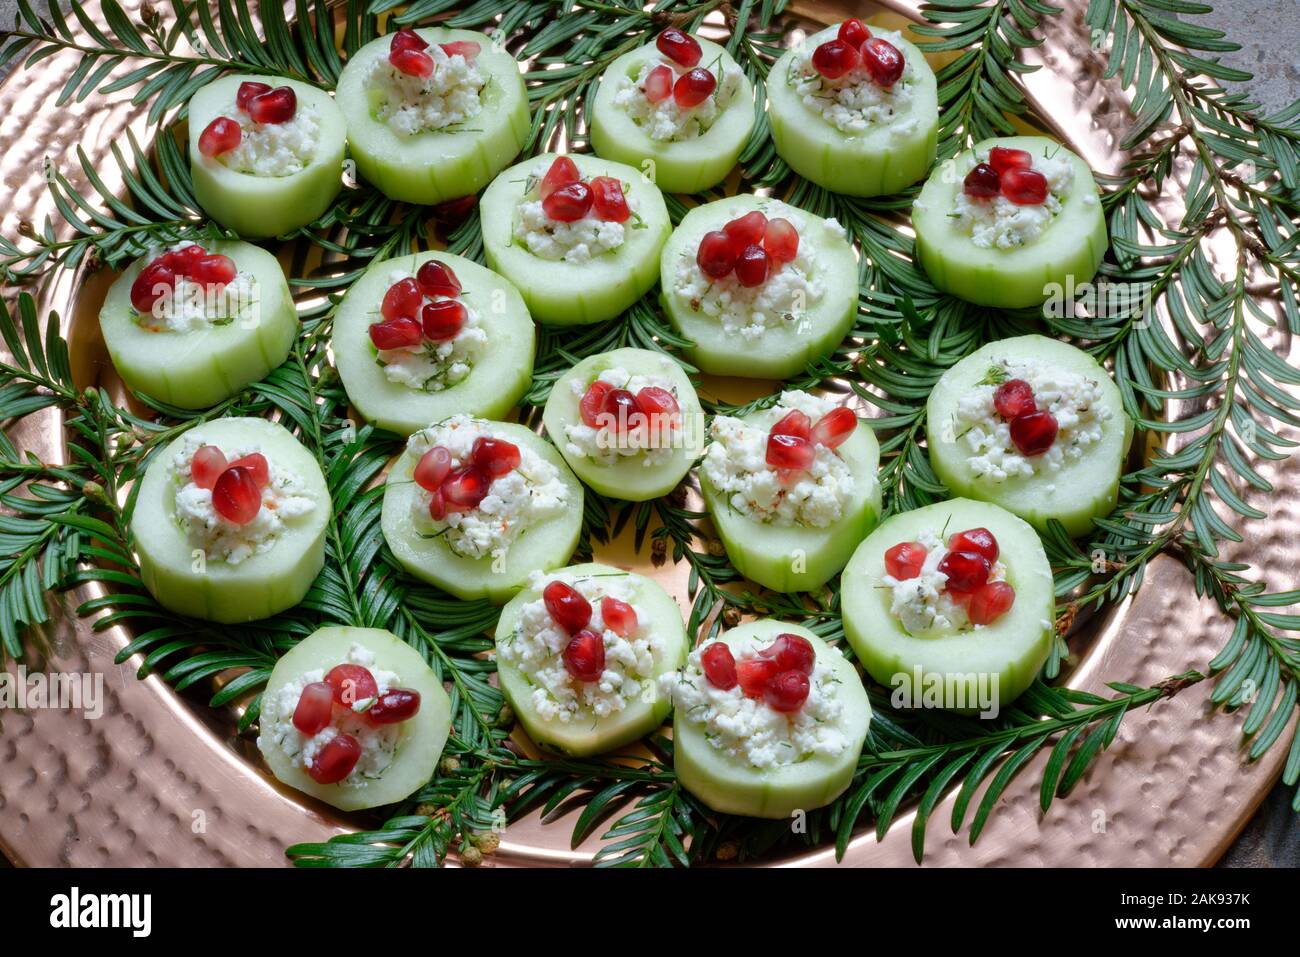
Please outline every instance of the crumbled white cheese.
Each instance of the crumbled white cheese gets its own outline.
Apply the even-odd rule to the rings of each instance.
[[[417,391],[434,392],[442,391],[464,380],[487,345],[488,334],[477,311],[462,297],[459,301],[466,308],[466,320],[460,331],[453,338],[437,342],[426,339],[411,347],[376,351],[376,361],[383,367],[385,377],[390,381]],[[389,277],[390,286],[413,276],[409,271],[393,270]],[[376,303],[374,322],[383,320]],[[426,298],[426,302],[454,297],[435,296]]]
[[[176,277],[172,287],[158,298],[150,314],[136,314],[136,321],[141,327],[154,332],[174,332],[183,333],[238,322],[243,326],[257,326],[260,302],[256,279],[248,272],[238,271],[234,280],[225,284],[202,285],[184,277]],[[164,251],[172,251],[196,244],[184,240]]]
[[[543,259],[582,264],[622,246],[626,239],[626,231],[630,224],[600,219],[591,212],[579,220],[567,222],[551,219],[546,213],[540,199],[525,199],[519,203],[514,234],[532,254]],[[634,207],[635,200],[628,197],[629,210]]]
[[[481,94],[487,81],[474,59],[467,60],[461,53],[449,57],[439,44],[431,44],[425,51],[434,61],[433,73],[427,78],[409,75],[395,68],[384,55],[373,63],[365,84],[375,118],[403,137],[442,130],[472,118],[482,111]]]
[[[666,58],[651,57],[642,66],[636,77],[620,76],[614,81],[618,84],[613,103],[620,108],[653,140],[660,142],[674,142],[695,139],[707,132],[733,100],[740,86],[743,71],[735,63],[696,64],[712,73],[718,85],[712,94],[695,107],[684,108],[678,105],[671,93],[657,103],[651,103],[645,94],[645,82],[650,73],[659,66],[667,66],[673,73],[673,83],[689,69]]]
[[[822,76],[812,64],[814,44],[805,44],[805,48],[794,59],[786,79],[808,108],[821,115],[826,122],[841,132],[851,135],[859,135],[886,125],[899,136],[909,135],[917,129],[920,119],[911,109],[915,71],[906,61],[903,74],[891,88],[881,87],[861,64],[835,80]],[[902,51],[902,38],[898,32],[872,30],[874,34]]]
[[[909,635],[930,637],[945,635],[972,628],[965,608],[953,600],[946,590],[947,576],[937,568],[949,552],[945,543],[933,530],[925,530],[913,540],[928,550],[919,576],[901,581],[886,573],[882,578],[881,583],[891,590],[890,611],[900,622]],[[1005,581],[1005,566],[1001,561],[993,562],[988,581]]]
[[[959,229],[970,234],[973,244],[982,248],[1012,249],[1030,243],[1043,233],[1059,213],[1073,183],[1074,167],[1070,159],[1058,150],[1048,155],[1034,156],[1032,169],[1044,175],[1050,191],[1044,203],[1033,205],[1017,205],[1001,195],[988,199],[972,198],[959,188],[951,216]],[[978,162],[987,162],[989,150],[981,150],[977,157]]]
[[[564,427],[566,450],[573,455],[592,459],[602,465],[612,465],[623,457],[640,456],[642,464],[647,467],[658,465],[673,454],[673,450],[682,444],[684,431],[681,410],[665,416],[657,415],[629,421],[624,431],[612,430],[602,423],[594,427],[586,425],[581,419]],[[678,398],[676,387],[670,380],[660,376],[632,374],[620,366],[602,371],[596,380],[635,394],[648,387],[656,387],[669,392]],[[574,379],[571,385],[574,396],[580,400],[591,385]]]
[[[300,172],[311,163],[319,145],[320,135],[320,114],[315,108],[299,104],[293,117],[288,122],[261,124],[255,122],[247,112],[239,108],[233,100],[222,115],[236,121],[241,126],[241,139],[239,145],[216,158],[232,171],[259,176],[282,177]]]

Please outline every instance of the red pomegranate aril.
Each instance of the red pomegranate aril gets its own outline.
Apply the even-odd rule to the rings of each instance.
[[[947,546],[950,551],[959,552],[971,552],[981,555],[991,563],[995,562],[999,555],[999,547],[995,537],[991,531],[982,526],[955,533],[949,537]]]
[[[900,50],[892,44],[880,37],[872,37],[863,43],[860,50],[863,65],[876,83],[884,88],[890,88],[902,77],[905,67],[905,60]]]
[[[702,56],[702,50],[697,40],[680,29],[670,27],[659,34],[656,40],[656,47],[665,57],[687,68],[694,67],[700,60]]]
[[[200,134],[199,149],[201,154],[210,158],[214,158],[238,147],[242,138],[242,129],[235,120],[222,116],[211,121]]]
[[[429,514],[431,519],[435,521],[442,521],[450,511],[440,489],[430,492]]]
[[[543,600],[549,614],[559,627],[571,635],[587,628],[592,616],[592,609],[587,599],[567,582],[553,580],[543,589]]]
[[[488,492],[492,481],[488,475],[474,466],[463,466],[447,474],[440,491],[448,510],[460,511],[476,508]]]
[[[1049,191],[1047,180],[1041,173],[1031,169],[1010,169],[1001,175],[1001,194],[1015,205],[1036,205],[1044,203],[1047,198]]]
[[[198,487],[211,490],[220,474],[224,471],[228,463],[224,454],[216,445],[205,445],[197,449],[191,459],[190,466],[191,479]]]
[[[1005,581],[987,583],[973,594],[966,611],[973,625],[989,625],[1012,608],[1015,597],[1014,588]]]
[[[828,79],[838,79],[861,64],[861,56],[855,47],[839,39],[832,39],[821,44],[814,50],[811,60],[813,67],[819,74]]]
[[[1032,157],[1027,151],[999,146],[995,146],[990,151],[988,161],[989,165],[1000,174],[1013,169],[1030,169],[1032,165]]]
[[[810,441],[796,436],[769,434],[766,450],[766,464],[775,469],[807,469],[815,459],[815,449]]]
[[[927,549],[918,543],[914,542],[901,542],[891,547],[885,552],[884,561],[886,573],[899,581],[914,579],[919,576],[928,554]]]
[[[587,427],[596,428],[601,424],[599,417],[603,409],[605,397],[612,391],[612,386],[608,383],[601,380],[596,380],[591,383],[579,404],[579,409],[582,420]]]
[[[848,44],[856,49],[872,35],[868,27],[859,18],[851,18],[841,23],[837,33],[838,39]]]
[[[729,646],[721,641],[713,641],[701,651],[700,659],[703,672],[706,679],[711,685],[725,691],[738,686],[737,666]]]
[[[577,632],[568,643],[562,653],[562,659],[567,671],[574,679],[584,682],[596,682],[601,678],[605,667],[605,650],[602,638],[592,631],[584,629]]]
[[[460,55],[467,61],[472,60],[481,52],[481,45],[474,41],[453,41],[440,44],[441,49],[449,57]]]
[[[676,80],[673,89],[674,100],[680,108],[689,109],[698,106],[714,92],[718,83],[712,73],[702,68],[694,68],[685,73]]]
[[[770,680],[778,674],[778,669],[776,663],[769,659],[756,656],[736,662],[735,667],[737,680],[744,694],[751,698],[761,698],[764,694],[765,687]]]
[[[797,230],[788,220],[778,217],[767,221],[763,242],[763,246],[774,263],[781,264],[793,261],[798,256],[799,238]]]
[[[1035,456],[1047,452],[1055,441],[1058,431],[1058,422],[1049,412],[1041,411],[1022,415],[1012,420],[1010,424],[1010,434],[1013,443],[1021,454],[1027,456]]]
[[[789,412],[774,424],[769,431],[769,434],[791,436],[806,440],[811,440],[812,424],[810,418],[804,413],[796,409]]]
[[[761,245],[749,245],[743,249],[737,258],[734,269],[738,280],[743,287],[755,287],[765,282],[768,277],[770,269],[770,258]]]
[[[986,583],[990,570],[990,562],[982,555],[975,552],[950,552],[938,563],[938,571],[947,576],[946,589],[951,592],[973,592]]]
[[[464,326],[468,318],[468,311],[462,303],[453,299],[441,299],[436,301],[425,303],[420,313],[423,332],[425,336],[434,341],[444,341],[454,338]]]
[[[236,97],[237,108],[247,112],[250,101],[255,97],[271,91],[271,85],[258,81],[244,81],[238,86]]]
[[[350,734],[337,734],[318,751],[307,769],[309,775],[317,784],[334,784],[346,779],[355,767],[360,758],[362,750],[359,741]]]
[[[782,633],[776,637],[772,644],[758,653],[762,657],[772,660],[780,671],[795,670],[807,675],[812,673],[815,663],[815,651],[809,641],[801,635],[790,633]]]
[[[366,667],[352,663],[342,663],[332,668],[325,676],[324,681],[332,689],[334,702],[350,709],[355,705],[376,697],[378,693],[378,687],[373,675]]]
[[[388,350],[414,347],[420,344],[424,336],[423,329],[419,321],[410,317],[401,317],[372,324],[368,328],[370,339],[378,350]]]
[[[713,279],[722,279],[731,273],[735,265],[736,253],[730,238],[724,231],[715,230],[705,234],[701,240],[697,252],[696,260],[699,267],[706,275]]]
[[[638,624],[638,619],[635,610],[630,604],[612,596],[605,596],[601,603],[601,615],[605,628],[622,637],[626,637],[636,631]]]
[[[250,98],[247,110],[254,122],[261,124],[278,124],[292,120],[296,112],[296,95],[290,86],[282,86]]]
[[[296,729],[304,735],[313,736],[329,725],[332,716],[333,692],[330,686],[323,681],[308,683],[303,689],[292,717],[292,722]]]
[[[556,189],[542,200],[543,210],[548,217],[559,222],[573,222],[585,217],[592,207],[594,200],[591,188],[583,182],[573,182]]]
[[[366,712],[367,719],[373,723],[382,725],[399,723],[415,716],[419,711],[421,700],[419,692],[409,689],[392,689],[379,695],[374,704]]]
[[[426,50],[430,44],[414,30],[407,27],[399,30],[393,35],[390,47],[390,51],[409,49],[416,50]]]
[[[155,261],[144,268],[133,283],[130,296],[133,308],[142,315],[151,314],[156,303],[161,299],[169,295],[174,288],[176,275],[171,268],[161,262]]]
[[[836,448],[847,440],[859,423],[856,416],[848,407],[839,407],[827,413],[813,426],[812,441],[832,449]]]
[[[261,507],[261,490],[254,477],[251,469],[227,467],[218,477],[212,488],[212,501],[214,509],[221,517],[233,524],[240,525],[248,524],[256,517]]]
[[[424,453],[418,461],[413,471],[413,479],[421,488],[432,493],[440,491],[442,484],[451,470],[453,460],[450,451],[442,446],[435,446]]]
[[[995,409],[999,415],[1008,420],[1037,411],[1037,406],[1032,387],[1023,379],[1011,379],[1002,383],[995,391],[993,398]]]
[[[188,271],[188,278],[206,287],[215,285],[222,286],[231,282],[236,278],[238,271],[236,264],[230,257],[220,254],[214,254],[205,256],[193,262]]]
[[[269,463],[263,454],[259,452],[253,452],[229,463],[228,468],[243,468],[248,469],[259,488],[265,488],[269,481]]]
[[[570,157],[562,155],[556,157],[538,185],[539,198],[544,200],[558,188],[581,181],[581,177],[576,165]]]
[[[738,254],[748,246],[764,243],[767,226],[767,217],[760,210],[752,210],[742,216],[732,220],[724,225],[723,230],[731,240],[733,247]]]
[[[386,319],[393,319],[401,317],[415,317],[418,313],[424,297],[415,279],[408,277],[393,284],[386,292],[382,300],[380,308],[381,315]]]
[[[635,395],[639,409],[648,416],[673,416],[680,411],[679,403],[670,391],[656,386],[648,386],[643,388]]]
[[[650,103],[657,104],[672,95],[674,79],[673,71],[665,65],[658,65],[648,74],[643,87],[644,94]]]
[[[764,699],[772,709],[782,713],[795,713],[802,707],[808,696],[811,685],[806,674],[797,670],[787,670],[778,674],[767,683],[764,689]]]
[[[421,292],[426,296],[456,297],[460,293],[462,286],[458,278],[450,266],[437,260],[430,260],[422,265],[416,273],[415,281]]]
[[[165,263],[178,276],[190,276],[194,266],[199,260],[208,256],[207,252],[201,245],[191,244],[170,251],[164,254],[158,261]]]
[[[631,216],[621,181],[614,177],[598,176],[589,181],[593,199],[593,210],[599,220],[623,223]]]
[[[967,196],[977,199],[992,199],[1000,194],[1000,176],[989,164],[981,163],[973,167],[963,180],[963,191]]]
[[[406,75],[422,78],[428,78],[432,76],[434,65],[432,57],[424,50],[406,49],[392,50],[389,55],[389,61],[394,68]]]
[[[520,449],[511,442],[481,435],[473,444],[471,454],[471,461],[477,467],[494,478],[503,476],[519,466],[521,459]]]
[[[643,416],[635,395],[625,389],[613,389],[605,395],[601,408],[602,424],[611,431],[620,432],[640,424],[641,419],[634,419],[633,416]]]

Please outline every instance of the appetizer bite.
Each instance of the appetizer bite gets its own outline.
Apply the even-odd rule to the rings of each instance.
[[[257,746],[278,780],[346,812],[400,802],[428,782],[435,771],[451,727],[450,701],[440,681],[417,652],[385,629],[331,626],[321,628],[297,644],[277,662],[262,698]]]
[[[701,491],[715,528],[735,569],[756,583],[781,593],[816,589],[840,571],[878,519],[881,508],[881,490],[876,475],[880,449],[871,428],[858,420],[852,411],[830,399],[798,391],[784,391],[777,405],[742,418],[716,416],[711,423],[711,439],[699,471]]]
[[[599,493],[620,500],[641,501],[666,495],[682,480],[702,451],[704,416],[696,392],[680,365],[662,353],[636,348],[624,348],[586,358],[554,382],[543,415],[547,433],[578,477]]]
[[[990,343],[948,369],[935,385],[927,403],[927,437],[930,459],[936,474],[955,494],[998,504],[1044,531],[1050,519],[1058,520],[1072,537],[1091,531],[1094,519],[1109,514],[1116,504],[1124,461],[1134,426],[1124,411],[1119,390],[1102,367],[1085,352],[1052,338],[1031,335]]]
[[[457,413],[486,418],[503,418],[517,403],[531,382],[535,347],[535,327],[517,290],[511,283],[472,261],[445,252],[427,252],[375,263],[349,288],[335,314],[331,346],[334,360],[350,400],[364,418],[403,436]]]
[[[661,260],[661,300],[667,317],[681,334],[696,344],[686,351],[691,362],[707,373],[745,377],[783,379],[804,371],[807,364],[832,353],[852,327],[858,306],[858,264],[843,228],[833,219],[824,219],[772,198],[742,194],[699,206],[688,212],[663,249]]]
[[[911,701],[933,700],[942,687],[938,706],[968,714],[1009,703],[1029,687],[1048,656],[1054,632],[1054,582],[1040,539],[1027,523],[997,506],[959,498],[890,516],[862,543],[843,572],[841,590],[844,631],[855,654],[874,679],[887,688],[909,690]]]
[[[912,206],[918,259],[937,288],[974,303],[1008,309],[1037,306],[1067,287],[1071,278],[1075,286],[1089,282],[1097,272],[1108,245],[1105,221],[1093,175],[1083,160],[1055,141],[1043,137],[1024,136],[988,140],[937,167]]]
[[[741,69],[724,48],[671,26],[658,35],[655,41],[617,58],[605,70],[597,90],[591,114],[591,143],[597,155],[632,166],[666,192],[697,193],[720,183],[735,165],[755,122],[754,90]]]
[[[852,664],[808,629],[774,620],[759,620],[731,630],[691,652],[684,668],[661,678],[660,687],[674,703],[674,768],[683,786],[714,811],[763,818],[782,818],[829,804],[849,786],[864,744],[872,714],[867,694]]]
[[[532,572],[564,566],[577,546],[583,511],[583,488],[552,445],[523,426],[455,415],[412,434],[387,477],[382,507],[382,533],[398,561],[412,574],[462,599],[486,598],[501,604],[520,590]]]
[[[935,159],[938,124],[936,79],[923,54],[898,32],[868,27],[855,17],[816,33],[778,59],[770,71],[767,86],[772,137],[779,155],[800,175],[832,191],[853,196],[871,196],[896,193],[926,176]]]
[[[165,403],[187,409],[207,408],[233,395],[279,366],[289,353],[299,328],[296,310],[282,268],[273,254],[245,242],[205,240],[202,244],[185,242],[148,254],[131,265],[110,287],[100,312],[100,327],[116,370],[129,388]]]
[[[493,47],[491,38],[481,33],[437,27],[401,30],[369,42],[348,59],[338,81],[336,98],[346,123],[350,150],[361,175],[392,199],[428,205],[475,194],[515,157],[529,134],[530,120],[525,89],[516,60],[509,52]]]
[[[305,83],[270,76],[227,76],[200,88],[190,100],[188,120],[190,165],[195,197],[211,218],[248,239],[282,235],[316,220],[328,207],[341,188],[346,135],[342,114],[328,93]]]
[[[300,603],[323,565],[325,530],[331,511],[331,498],[317,460],[282,425],[260,418],[221,418],[195,425],[160,451],[147,468],[131,518],[131,533],[144,585],[161,605],[178,613],[225,624],[267,618]]]
[[[621,747],[660,727],[670,710],[671,701],[656,688],[659,677],[682,666],[689,647],[680,611],[675,601],[651,579],[599,564],[582,564],[551,573],[534,572],[527,587],[505,606],[495,633],[496,655],[501,688],[530,738],[544,749],[575,756],[589,756]]]
[[[631,167],[589,156],[542,154],[510,168],[495,179],[482,198],[480,218],[487,264],[517,285],[534,318],[540,323],[559,325],[587,324],[613,318],[637,301],[658,279],[658,256],[672,228],[661,191]]]

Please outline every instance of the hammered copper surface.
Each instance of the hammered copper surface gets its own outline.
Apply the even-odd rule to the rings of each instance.
[[[157,679],[136,680],[136,661],[120,667],[112,659],[131,637],[118,627],[97,633],[70,611],[90,590],[57,597],[60,612],[41,638],[45,648],[31,668],[105,674],[105,715],[96,722],[65,711],[5,712],[0,730],[0,847],[15,862],[33,865],[279,865],[287,844],[325,839],[359,823],[280,787],[262,768],[248,739],[235,735],[233,715],[204,708],[199,697],[180,697]],[[1240,717],[1213,710],[1207,682],[1126,719],[1117,740],[1067,800],[1058,800],[1045,818],[1038,809],[1037,780],[1046,755],[1041,753],[1008,789],[975,848],[945,827],[952,795],[931,816],[926,865],[1202,865],[1212,863],[1244,824],[1280,771],[1284,748],[1248,765],[1240,745]],[[117,186],[108,146],[129,126],[143,134],[143,113],[118,94],[55,110],[52,103],[74,62],[65,54],[13,75],[0,88],[0,170],[11,199],[0,227],[11,237],[22,219],[38,223],[53,212],[41,169],[44,155],[80,186],[74,147],[80,142],[110,185]],[[1141,594],[1093,620],[1070,641],[1078,662],[1069,683],[1099,693],[1111,679],[1147,685],[1189,668],[1202,668],[1226,640],[1228,624],[1210,601],[1195,601],[1190,576],[1180,564],[1163,556],[1152,563]],[[1114,172],[1123,160],[1113,149],[1130,119],[1122,89],[1102,78],[1103,58],[1090,44],[1081,0],[1071,0],[1046,43],[1031,56],[1046,67],[1027,78],[1027,87],[1049,126],[1100,171]],[[107,279],[78,272],[40,290],[42,308],[58,310],[72,345],[78,377],[86,383],[111,381],[94,316]],[[1289,497],[1269,499],[1270,520],[1250,526],[1251,542],[1238,550],[1274,588],[1289,588],[1296,579],[1300,503]],[[495,864],[572,865],[590,861],[595,838],[574,851],[567,846],[574,809],[545,825],[534,816],[509,826]],[[910,815],[901,815],[881,844],[865,831],[850,846],[847,864],[910,865]],[[52,462],[66,454],[58,418],[48,413],[28,418],[16,428],[15,441]],[[820,23],[879,8],[849,1],[798,5],[799,12]],[[1298,481],[1295,460],[1259,466],[1282,489]],[[620,541],[596,556],[626,566],[648,565]],[[833,852],[824,849],[773,862],[787,866],[830,865]],[[685,590],[685,569],[671,567],[653,572],[681,601]],[[1293,362],[1292,345],[1273,332],[1269,341]],[[884,4],[914,17],[918,3]],[[1161,213],[1172,223],[1180,211],[1171,203]],[[123,4],[136,17],[139,3]]]

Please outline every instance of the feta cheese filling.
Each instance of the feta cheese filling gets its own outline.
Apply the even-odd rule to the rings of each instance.
[[[831,79],[820,74],[812,64],[814,46],[805,43],[805,48],[795,57],[786,80],[807,107],[836,129],[851,136],[861,135],[879,128],[887,127],[897,135],[909,135],[917,129],[920,119],[912,111],[914,68],[907,63],[901,78],[890,89],[879,85],[861,63],[840,77]],[[874,34],[902,51],[902,36],[897,32],[872,30]]]
[[[244,525],[235,524],[222,517],[213,506],[212,490],[200,487],[191,479],[190,466],[195,452],[207,442],[190,432],[182,449],[173,459],[173,480],[176,486],[174,505],[175,519],[193,548],[201,550],[207,562],[219,561],[235,567],[254,555],[265,553],[273,548],[281,534],[317,506],[302,477],[278,465],[272,456],[264,452],[269,468],[269,480],[262,490],[262,504],[256,516]],[[235,450],[223,449],[229,462],[262,450],[257,445],[251,445]]]
[[[498,645],[498,658],[520,671],[533,686],[530,701],[542,721],[587,722],[624,711],[637,698],[653,699],[657,689],[652,675],[663,651],[661,638],[653,633],[626,575],[565,579],[591,604],[592,614],[588,629],[601,636],[605,651],[605,668],[598,682],[584,682],[571,677],[561,657],[572,636],[555,622],[541,597],[523,607],[518,627]],[[625,637],[605,627],[601,612],[601,600],[608,595],[631,605],[637,615],[637,628]],[[541,590],[551,578],[536,571],[529,578],[529,587]]]
[[[603,220],[596,213],[595,205],[580,219],[568,222],[552,219],[546,212],[536,189],[549,168],[549,161],[543,160],[528,177],[523,198],[517,206],[513,235],[532,254],[543,259],[581,264],[621,247],[627,239],[627,230],[637,228],[639,201],[628,193],[627,183],[623,183],[626,203],[631,216],[626,222]]]
[[[595,427],[589,426],[580,419],[564,428],[566,448],[571,454],[592,459],[602,465],[611,465],[625,457],[640,456],[642,466],[653,467],[671,457],[674,449],[683,444],[683,428],[682,415],[680,411],[666,415],[643,416],[640,420],[631,416],[624,431],[612,430],[602,424]],[[659,376],[633,374],[618,366],[602,372],[596,380],[635,394],[646,387],[657,387],[678,396],[673,382]],[[574,380],[571,386],[574,396],[580,400],[590,386]]]
[[[946,590],[947,576],[938,567],[949,551],[940,535],[927,529],[914,540],[928,550],[920,574],[915,578],[900,580],[886,573],[881,579],[882,585],[890,590],[890,612],[910,635],[921,637],[935,637],[985,627],[981,625],[972,626],[965,608],[954,600]],[[1006,566],[1000,560],[994,562],[988,578],[989,582],[1005,581]]]
[[[448,56],[439,44],[431,44],[424,51],[435,61],[432,73],[427,79],[406,74],[394,67],[386,56],[373,62],[365,82],[373,116],[400,136],[408,137],[427,132],[441,131],[477,116],[483,108],[481,97],[487,81],[474,59],[467,60],[462,54]]]
[[[319,145],[320,135],[320,114],[315,108],[299,104],[293,117],[286,122],[262,124],[255,122],[245,110],[239,108],[232,99],[230,106],[222,115],[237,122],[241,128],[240,145],[219,155],[216,159],[235,172],[267,177],[284,177],[300,172],[311,163]]]
[[[214,283],[205,286],[186,277],[176,276],[172,286],[157,300],[149,313],[135,313],[137,324],[150,331],[183,333],[227,325],[238,321],[242,327],[255,327],[258,323],[260,299],[257,293],[257,281],[251,273],[240,270],[232,281],[224,284]],[[183,240],[163,252],[175,251],[196,244]]]
[[[479,314],[462,296],[459,300],[466,310],[465,323],[453,338],[441,341],[423,339],[416,345],[393,349],[376,349],[376,362],[383,367],[385,376],[389,381],[417,391],[430,392],[442,391],[462,381],[470,374],[474,363],[482,354],[488,342],[488,335]],[[389,286],[413,277],[413,273],[394,269],[389,277]],[[377,304],[374,322],[383,321]],[[431,301],[454,297],[425,297]]]
[[[777,471],[765,462],[770,427],[795,408],[808,416],[814,423],[836,406],[836,402],[801,391],[782,391],[778,405],[757,415],[750,424],[729,416],[715,416],[711,426],[711,440],[702,463],[702,475],[723,496],[732,509],[752,520],[783,526],[827,527],[840,519],[855,490],[855,479],[847,464],[834,449],[817,444],[813,464],[791,484],[784,484]]]
[[[1033,242],[1048,228],[1060,212],[1073,184],[1075,167],[1069,158],[1058,151],[1049,156],[1034,156],[1032,169],[1042,174],[1047,181],[1049,193],[1043,204],[1018,205],[1001,195],[988,199],[972,198],[962,190],[958,191],[951,217],[960,231],[969,234],[974,245],[983,248],[1013,249]],[[977,155],[977,162],[988,162],[988,150],[981,150]]]
[[[739,686],[725,691],[709,683],[703,672],[701,653],[707,644],[691,652],[683,669],[665,674],[659,680],[660,691],[670,696],[679,714],[700,727],[711,745],[731,758],[760,769],[793,764],[817,755],[836,756],[848,746],[845,736],[836,723],[844,709],[838,697],[838,681],[833,669],[818,657],[810,676],[808,697],[799,711],[789,715],[772,709],[764,700],[747,697]],[[771,642],[760,642],[751,636],[731,647],[736,661],[752,656]]]
[[[429,536],[442,539],[455,554],[471,559],[504,558],[510,546],[530,528],[561,514],[570,507],[569,495],[557,468],[526,445],[515,443],[520,451],[520,465],[505,475],[493,479],[486,495],[475,509],[464,512],[448,512],[444,520],[433,521],[429,514],[431,494],[418,486],[411,515],[418,529],[430,529]],[[460,414],[413,434],[408,440],[407,447],[417,459],[434,446],[442,446],[451,453],[453,470],[469,461],[475,439],[482,436],[513,440],[493,428],[494,423]]]
[[[644,62],[635,77],[625,75],[618,78],[613,102],[654,141],[668,143],[695,139],[708,132],[721,114],[732,102],[739,88],[743,72],[736,64],[719,61],[706,67],[718,82],[713,94],[695,107],[682,108],[671,94],[653,104],[645,94],[646,79],[656,67],[665,66],[671,70],[673,83],[689,69],[669,59],[655,56]]]

